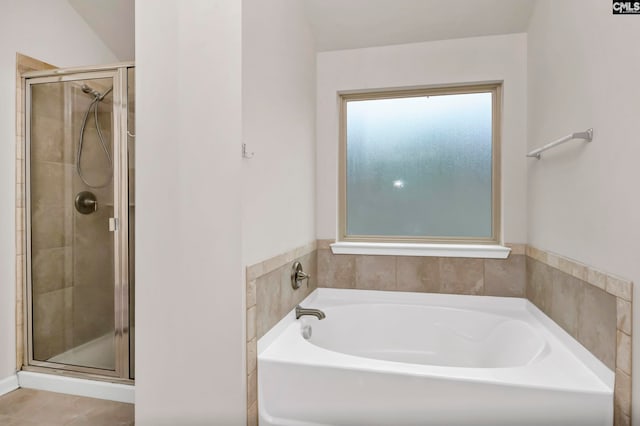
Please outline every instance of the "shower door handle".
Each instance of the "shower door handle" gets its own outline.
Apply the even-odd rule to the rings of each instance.
[[[118,218],[111,217],[110,219],[109,217],[109,231],[111,232],[115,232],[118,230],[119,226],[119,222]]]

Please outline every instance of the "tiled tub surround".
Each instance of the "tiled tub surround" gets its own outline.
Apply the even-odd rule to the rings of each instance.
[[[632,283],[558,255],[520,244],[506,244],[512,248],[510,256],[504,260],[486,259],[351,255],[334,255],[329,247],[333,240],[318,240],[318,287],[480,295],[518,297],[526,297],[590,351],[615,373],[615,425],[630,425],[631,403],[631,339]]]
[[[318,287],[397,291],[520,297],[525,297],[526,283],[524,245],[518,244],[509,245],[512,250],[510,256],[505,260],[490,259],[396,256],[344,255],[334,255],[329,246],[334,241],[326,240],[318,240]]]
[[[257,425],[258,421],[257,398],[257,340],[261,337],[316,288],[318,271],[317,265],[316,240],[310,243],[262,262],[246,267],[246,338],[247,342],[246,351],[247,373],[247,425]],[[311,276],[307,283],[303,283],[299,289],[294,290],[291,285],[291,268],[294,261],[299,261],[302,265],[305,272]]]
[[[629,281],[601,271],[564,257],[529,246],[526,248],[527,260],[527,278],[526,297],[590,351],[615,373],[614,410],[614,425],[630,425],[631,412],[632,334],[632,316],[633,284]]]

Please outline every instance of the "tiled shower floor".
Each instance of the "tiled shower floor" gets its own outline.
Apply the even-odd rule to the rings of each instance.
[[[0,425],[5,426],[77,426],[81,425],[92,426],[121,426],[134,424],[134,404],[129,404],[30,389],[18,389],[0,397]]]

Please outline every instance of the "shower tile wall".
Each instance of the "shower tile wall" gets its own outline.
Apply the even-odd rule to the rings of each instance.
[[[72,205],[76,194],[82,191],[92,191],[98,200],[98,211],[87,215],[82,215],[73,210],[73,254],[73,346],[77,346],[114,331],[114,291],[113,236],[108,227],[108,219],[113,216],[113,182],[110,178],[112,171],[98,142],[98,134],[91,118],[86,125],[82,159],[83,172],[86,180],[92,184],[108,182],[103,188],[91,188],[82,182],[73,165],[72,197],[66,200]],[[72,139],[65,142],[65,146],[73,147],[74,157],[77,148],[82,119],[92,99],[77,86],[72,86],[72,108],[68,133]],[[111,96],[107,96],[100,106],[99,119],[103,135],[110,152],[112,147],[112,125]],[[104,92],[110,87],[100,81],[93,80],[88,83],[99,91]]]

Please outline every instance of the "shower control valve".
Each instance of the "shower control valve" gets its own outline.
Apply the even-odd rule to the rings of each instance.
[[[98,210],[98,204],[96,196],[92,192],[88,191],[83,191],[78,193],[75,199],[75,207],[78,212],[85,215],[93,213]]]

